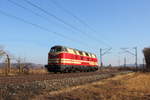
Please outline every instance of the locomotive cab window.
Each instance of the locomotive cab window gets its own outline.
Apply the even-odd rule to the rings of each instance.
[[[62,47],[55,47],[51,48],[50,52],[60,52],[64,50]]]

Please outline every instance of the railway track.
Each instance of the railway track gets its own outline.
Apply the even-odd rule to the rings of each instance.
[[[104,71],[88,72],[83,72],[69,73],[65,73],[59,74],[61,73],[56,74],[52,73],[46,74],[38,74],[26,75],[10,76],[0,76],[0,85],[3,84],[19,84],[32,82],[36,81],[51,80],[56,79],[71,78],[79,77],[84,76],[98,75],[103,74],[115,72],[118,72],[118,70],[112,70],[108,71]]]
[[[116,70],[102,71],[103,70],[95,72],[74,73],[56,74],[44,74],[38,75],[40,74],[28,75],[14,76],[0,77],[0,100],[30,100],[37,95],[50,92],[59,90],[70,87],[80,85],[97,81],[108,78],[112,77],[119,74],[125,74],[130,72],[128,71],[120,71]]]

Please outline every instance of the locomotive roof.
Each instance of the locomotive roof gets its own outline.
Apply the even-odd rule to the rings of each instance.
[[[71,49],[79,51],[88,53],[92,54],[96,56],[95,54],[88,52],[80,50],[73,48],[68,47],[59,45],[56,45],[51,48],[56,47],[62,47]]]

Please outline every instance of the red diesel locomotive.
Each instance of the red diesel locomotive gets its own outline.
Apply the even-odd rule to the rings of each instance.
[[[98,70],[98,60],[95,54],[90,53],[82,51],[75,49],[62,46],[54,46],[54,48],[53,46],[48,54],[48,65],[45,66],[49,72],[69,72],[74,71],[72,72],[79,71],[94,71]]]

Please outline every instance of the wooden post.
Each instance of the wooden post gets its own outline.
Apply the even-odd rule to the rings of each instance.
[[[8,54],[6,54],[6,58],[7,56],[5,63],[6,61],[6,75],[8,75],[10,73],[11,69],[10,58]]]

